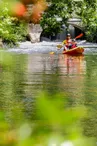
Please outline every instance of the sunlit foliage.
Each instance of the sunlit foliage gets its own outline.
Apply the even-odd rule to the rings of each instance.
[[[25,40],[25,39],[27,35],[27,24],[22,20],[17,19],[19,18],[14,17],[13,18],[10,14],[9,8],[7,3],[2,2],[0,3],[2,7],[0,7],[0,36],[3,40],[3,41],[11,44],[15,44],[19,41],[21,41]]]
[[[46,9],[47,5],[45,1],[44,0],[34,1],[26,1],[10,0],[9,2],[6,0],[1,0],[0,3],[0,36],[3,40],[5,42],[12,44],[16,44],[17,42],[26,40],[28,28],[27,22],[28,24],[28,22],[39,23],[39,22],[41,18],[42,12]],[[28,4],[31,4],[31,14],[29,14]]]
[[[85,28],[85,32],[88,40],[91,41],[92,41],[96,42],[97,40],[97,34],[96,36],[97,30],[97,0],[89,1],[85,0],[81,3],[80,4],[80,8],[78,13],[77,11],[78,14],[81,18],[83,22]]]
[[[81,18],[84,28],[84,29],[86,36],[87,40],[92,41],[97,41],[97,34],[96,36],[97,30],[97,0],[90,1],[86,0],[67,0],[69,1],[63,0],[60,1],[56,0],[52,0],[47,3],[49,3],[49,7],[46,12],[45,12],[41,21],[41,25],[43,28],[45,33],[49,35],[57,34],[57,33],[61,31],[62,25],[65,24],[65,28],[68,29],[68,27],[67,22],[69,18],[75,18],[73,17]],[[61,18],[60,20],[57,18]]]

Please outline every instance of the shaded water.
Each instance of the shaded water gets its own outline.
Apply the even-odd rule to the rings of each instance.
[[[27,119],[28,118],[33,119],[34,117],[35,105],[35,99],[41,91],[45,91],[52,95],[56,93],[64,93],[67,95],[68,99],[68,106],[76,106],[84,105],[88,107],[90,116],[82,122],[83,128],[84,126],[84,131],[85,135],[90,136],[95,136],[97,137],[97,102],[97,55],[96,51],[93,53],[87,50],[84,55],[80,56],[73,56],[63,55],[59,53],[52,54],[48,53],[53,49],[49,46],[47,47],[51,49],[47,49],[45,53],[41,52],[40,53],[36,52],[32,53],[28,51],[28,53],[21,53],[23,54],[13,53],[11,54],[12,60],[12,64],[8,66],[10,67],[3,66],[5,65],[1,63],[0,75],[0,104],[1,110],[5,111],[7,120],[10,120],[10,116],[12,121],[14,121],[14,117],[12,118],[11,116],[14,110],[14,108],[18,110],[18,114],[15,115],[17,120],[20,120],[20,113],[24,112],[23,113]],[[94,50],[96,49],[91,49]]]

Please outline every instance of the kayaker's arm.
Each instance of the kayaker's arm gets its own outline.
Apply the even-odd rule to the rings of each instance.
[[[65,39],[62,43],[63,45],[66,44],[66,40]]]

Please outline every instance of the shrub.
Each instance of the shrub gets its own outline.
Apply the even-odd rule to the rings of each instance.
[[[26,39],[27,33],[27,25],[25,21],[21,20],[18,19],[18,18],[10,16],[8,7],[7,3],[2,2],[3,4],[1,8],[0,6],[0,36],[3,40],[4,42],[16,44],[18,41],[22,41]]]

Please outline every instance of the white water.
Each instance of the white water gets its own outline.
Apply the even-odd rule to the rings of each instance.
[[[12,48],[8,49],[8,52],[13,52],[23,54],[39,53],[47,53],[54,52],[58,54],[62,52],[62,49],[58,50],[57,48],[57,44],[59,44],[62,42],[47,42],[45,41],[37,43],[32,43],[28,41],[20,43],[19,42],[19,47]],[[97,44],[90,43],[86,42],[87,43],[82,43],[78,46],[83,46],[85,48],[85,52],[84,52],[85,54],[92,53],[96,53],[97,51]]]

